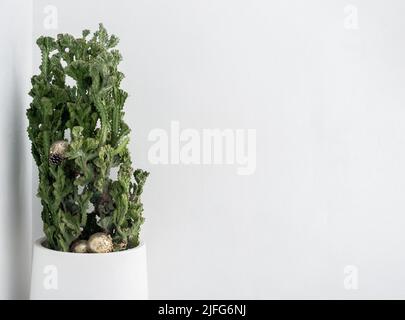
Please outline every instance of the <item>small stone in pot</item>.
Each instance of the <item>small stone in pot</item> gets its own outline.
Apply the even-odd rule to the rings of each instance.
[[[74,242],[72,246],[71,251],[75,253],[86,253],[88,252],[87,247],[87,241],[85,240],[81,240]]]
[[[128,245],[127,241],[121,241],[123,242],[115,243],[114,242],[113,250],[116,251],[121,251],[127,249],[127,243]]]
[[[87,243],[87,247],[89,252],[96,253],[107,253],[112,251],[113,249],[113,244],[111,236],[105,233],[100,232],[92,235],[90,237]]]

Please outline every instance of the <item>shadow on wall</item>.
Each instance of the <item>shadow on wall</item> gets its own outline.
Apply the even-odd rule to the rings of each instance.
[[[9,222],[8,228],[13,231],[10,236],[8,249],[9,255],[7,261],[9,265],[7,269],[10,270],[10,276],[8,284],[8,295],[10,299],[21,299],[28,298],[29,288],[31,247],[29,247],[30,241],[31,230],[29,229],[30,213],[28,206],[25,200],[28,199],[27,194],[27,163],[30,159],[27,159],[26,141],[24,137],[26,124],[24,120],[25,116],[26,102],[22,95],[25,94],[25,88],[21,83],[19,76],[21,73],[15,61],[13,62],[10,82],[12,87],[12,94],[10,98],[11,106],[9,129],[10,127],[9,143],[5,144],[5,150],[2,151],[7,155],[7,180],[9,183],[9,189],[7,193],[8,208]],[[14,47],[13,50],[13,57],[16,56]]]

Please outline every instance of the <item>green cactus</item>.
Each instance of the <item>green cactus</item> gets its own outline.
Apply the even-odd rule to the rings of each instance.
[[[41,200],[44,229],[49,248],[62,251],[69,251],[73,241],[86,238],[97,232],[106,232],[112,237],[116,250],[135,247],[139,244],[140,227],[143,222],[143,206],[140,199],[145,181],[149,173],[141,170],[133,170],[128,147],[130,129],[123,119],[124,114],[123,107],[128,94],[119,87],[124,75],[117,68],[121,58],[119,51],[113,48],[118,44],[118,37],[110,36],[101,23],[99,29],[89,38],[90,31],[84,30],[80,39],[67,34],[59,34],[56,39],[49,37],[41,37],[36,41],[42,53],[42,61],[39,75],[32,76],[32,87],[30,94],[33,99],[27,112],[29,121],[28,134],[32,144],[32,153],[39,170],[38,196]],[[50,150],[54,143],[63,140],[68,141],[66,152],[54,161],[50,161]],[[115,182],[111,175],[111,168],[118,168],[118,176]],[[73,79],[74,85],[69,85],[67,81],[68,77]]]

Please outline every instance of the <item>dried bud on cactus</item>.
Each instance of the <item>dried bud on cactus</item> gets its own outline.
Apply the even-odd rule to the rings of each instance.
[[[53,143],[50,148],[49,155],[49,160],[50,164],[55,165],[60,165],[64,159],[65,158],[65,154],[68,147],[68,142],[63,140],[61,140]]]
[[[89,252],[96,253],[107,253],[112,251],[113,249],[113,244],[111,236],[105,233],[100,232],[94,234],[89,238],[88,243],[87,242]]]
[[[77,253],[86,253],[88,252],[87,247],[87,241],[85,240],[81,240],[77,241],[72,244],[71,251]]]

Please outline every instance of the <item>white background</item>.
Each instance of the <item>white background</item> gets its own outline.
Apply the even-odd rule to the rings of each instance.
[[[79,36],[81,30],[87,28],[94,30],[100,21],[121,39],[119,48],[125,59],[120,68],[126,75],[124,86],[130,95],[126,105],[126,119],[132,128],[131,150],[137,166],[152,171],[144,196],[146,222],[143,229],[143,237],[148,247],[150,295],[155,298],[405,298],[405,202],[405,128],[404,124],[405,44],[405,1],[276,0],[270,1],[201,0],[51,1],[35,0],[34,5],[34,38],[42,34],[72,33]],[[171,120],[179,120],[182,128],[257,129],[257,169],[252,176],[237,176],[235,166],[152,165],[146,156],[149,148],[148,134],[154,128],[168,129]],[[45,5],[54,5],[59,13],[57,30],[44,28]],[[346,290],[344,268],[353,264],[358,270],[358,290]],[[358,9],[358,29],[345,29],[345,7],[351,3]],[[34,210],[34,238],[42,235],[37,201]],[[38,49],[34,49],[34,67],[39,64]],[[33,181],[35,190],[37,178],[34,172]]]

